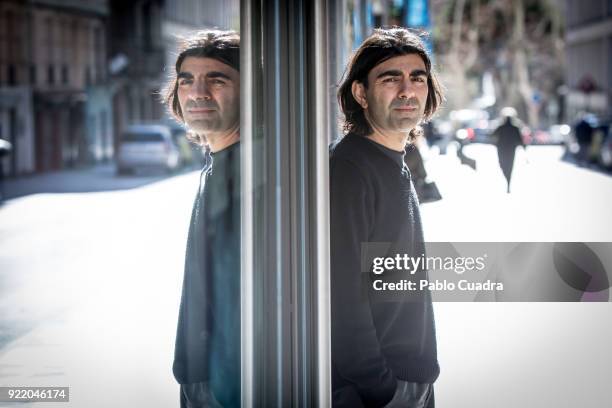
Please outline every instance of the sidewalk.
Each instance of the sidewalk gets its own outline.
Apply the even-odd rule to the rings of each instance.
[[[105,163],[86,168],[72,169],[22,176],[4,180],[4,201],[32,194],[47,193],[66,193],[111,191],[131,189],[143,186],[173,176],[162,172],[138,173],[134,175],[120,176],[116,175],[114,163]],[[176,175],[191,171],[194,168],[186,168],[175,174]]]
[[[136,407],[166,408],[178,406],[178,388],[171,372],[177,316],[181,290],[185,242],[192,202],[198,186],[199,172],[187,169],[177,177],[158,174],[115,177],[112,166],[104,165],[87,169],[57,172],[11,180],[13,191],[33,195],[9,200],[0,210],[0,315],[4,316],[0,325],[0,386],[29,386],[70,387],[70,403],[0,403],[0,406],[77,408]],[[97,194],[36,194],[67,192],[102,191]],[[126,191],[101,192],[122,189]]]

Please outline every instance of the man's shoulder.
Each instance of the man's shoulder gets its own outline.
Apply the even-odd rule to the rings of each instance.
[[[330,147],[330,159],[331,163],[342,161],[342,162],[346,161],[351,162],[357,165],[365,161],[370,160],[372,151],[371,147],[367,140],[359,136],[348,134],[333,143]]]

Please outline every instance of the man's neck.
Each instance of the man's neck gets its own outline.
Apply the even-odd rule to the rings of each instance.
[[[239,128],[228,133],[222,134],[210,134],[206,136],[206,140],[212,153],[218,152],[238,142],[240,138]]]
[[[409,133],[400,132],[391,134],[384,134],[380,132],[375,131],[366,137],[373,141],[382,145],[394,151],[403,152],[405,148],[409,138]]]

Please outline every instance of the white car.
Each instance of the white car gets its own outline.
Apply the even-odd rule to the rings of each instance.
[[[171,131],[168,126],[158,125],[130,125],[123,133],[120,140],[118,152],[116,158],[117,174],[125,174],[131,172],[139,168],[159,168],[171,173],[180,167],[180,152],[173,139]]]

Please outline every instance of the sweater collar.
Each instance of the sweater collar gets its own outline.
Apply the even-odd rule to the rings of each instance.
[[[212,158],[212,163],[213,167],[217,167],[221,164],[229,160],[239,154],[240,141],[239,141],[227,147],[222,150],[215,152],[211,152],[210,154]]]
[[[358,137],[366,141],[371,145],[375,147],[392,160],[403,170],[404,164],[404,158],[405,152],[399,152],[389,148],[366,137],[355,136],[353,137]]]

